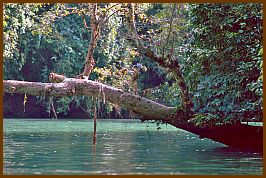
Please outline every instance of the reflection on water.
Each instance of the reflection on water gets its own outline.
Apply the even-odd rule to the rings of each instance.
[[[82,120],[24,120],[4,119],[4,174],[113,174],[231,174],[235,175],[254,174],[262,174],[262,153],[254,151],[245,151],[237,149],[233,149],[207,139],[200,139],[195,135],[175,128],[171,126],[162,126],[161,130],[157,132],[155,124],[142,123],[138,121],[102,120],[98,121],[97,144],[93,146],[92,141],[93,125],[92,121]]]

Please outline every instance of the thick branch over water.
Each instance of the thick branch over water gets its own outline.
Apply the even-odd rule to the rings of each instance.
[[[89,80],[66,78],[63,82],[59,83],[51,83],[31,82],[11,80],[4,80],[4,92],[9,93],[19,93],[37,96],[38,95],[43,95],[60,97],[67,96],[82,95],[98,97],[100,92],[100,96],[104,98],[108,102],[116,104],[126,109],[130,110],[143,116],[143,117],[156,119],[167,118],[171,117],[175,112],[176,108],[172,107],[168,107],[143,97],[124,91],[120,89],[109,86],[101,83]]]
[[[148,99],[104,84],[89,80],[66,78],[60,83],[51,83],[31,82],[11,80],[4,80],[4,93],[18,93],[32,95],[42,95],[62,97],[67,96],[82,95],[98,97],[100,92],[103,92],[100,96],[105,98],[105,100],[118,105],[126,109],[131,110],[143,116],[141,120],[143,121],[148,120],[160,120],[166,123],[168,123],[174,126],[188,131],[198,135],[201,137],[209,138],[227,145],[236,147],[253,148],[262,148],[263,128],[261,127],[255,127],[241,124],[217,126],[210,128],[204,128],[198,127],[187,121],[187,115],[182,111],[172,107],[168,107]]]

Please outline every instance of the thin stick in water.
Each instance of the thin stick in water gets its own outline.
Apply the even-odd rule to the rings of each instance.
[[[97,107],[96,102],[97,104],[95,97],[94,100],[94,125],[93,140],[93,144],[96,144],[96,132],[97,118]]]

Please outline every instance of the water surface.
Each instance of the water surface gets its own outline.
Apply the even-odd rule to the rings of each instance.
[[[221,175],[219,174],[239,175],[262,174],[262,153],[253,151],[235,149],[229,148],[222,144],[206,139],[200,139],[195,135],[185,131],[176,128],[170,125],[162,125],[160,130],[158,131],[155,124],[149,123],[142,123],[138,120],[98,120],[97,127],[97,145],[92,145],[93,122],[90,120],[76,120],[20,119],[4,119],[4,164],[3,170],[5,175],[10,174],[51,174],[55,175],[68,174],[84,174],[88,175],[93,174],[164,174],[184,174],[188,175],[201,174]]]

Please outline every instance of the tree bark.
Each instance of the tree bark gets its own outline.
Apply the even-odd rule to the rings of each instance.
[[[60,97],[66,96],[83,95],[97,97],[104,97],[103,99],[111,103],[116,104],[135,113],[139,114],[143,117],[151,119],[156,119],[169,118],[173,116],[176,110],[176,107],[169,107],[132,93],[126,92],[120,89],[115,88],[101,83],[89,80],[78,79],[70,78],[66,78],[60,83],[49,83],[31,82],[11,80],[4,80],[4,92],[9,93],[21,93],[35,96],[40,95]]]
[[[92,5],[92,11],[90,16],[91,18],[90,20],[91,36],[88,49],[87,56],[86,56],[84,69],[81,75],[78,76],[78,78],[83,78],[83,76],[85,76],[89,77],[93,69],[95,64],[95,59],[94,61],[93,55],[96,45],[98,38],[99,40],[100,31],[100,27],[99,20],[97,14],[97,3],[96,3]],[[83,20],[85,23],[85,17],[82,18],[84,18]]]

